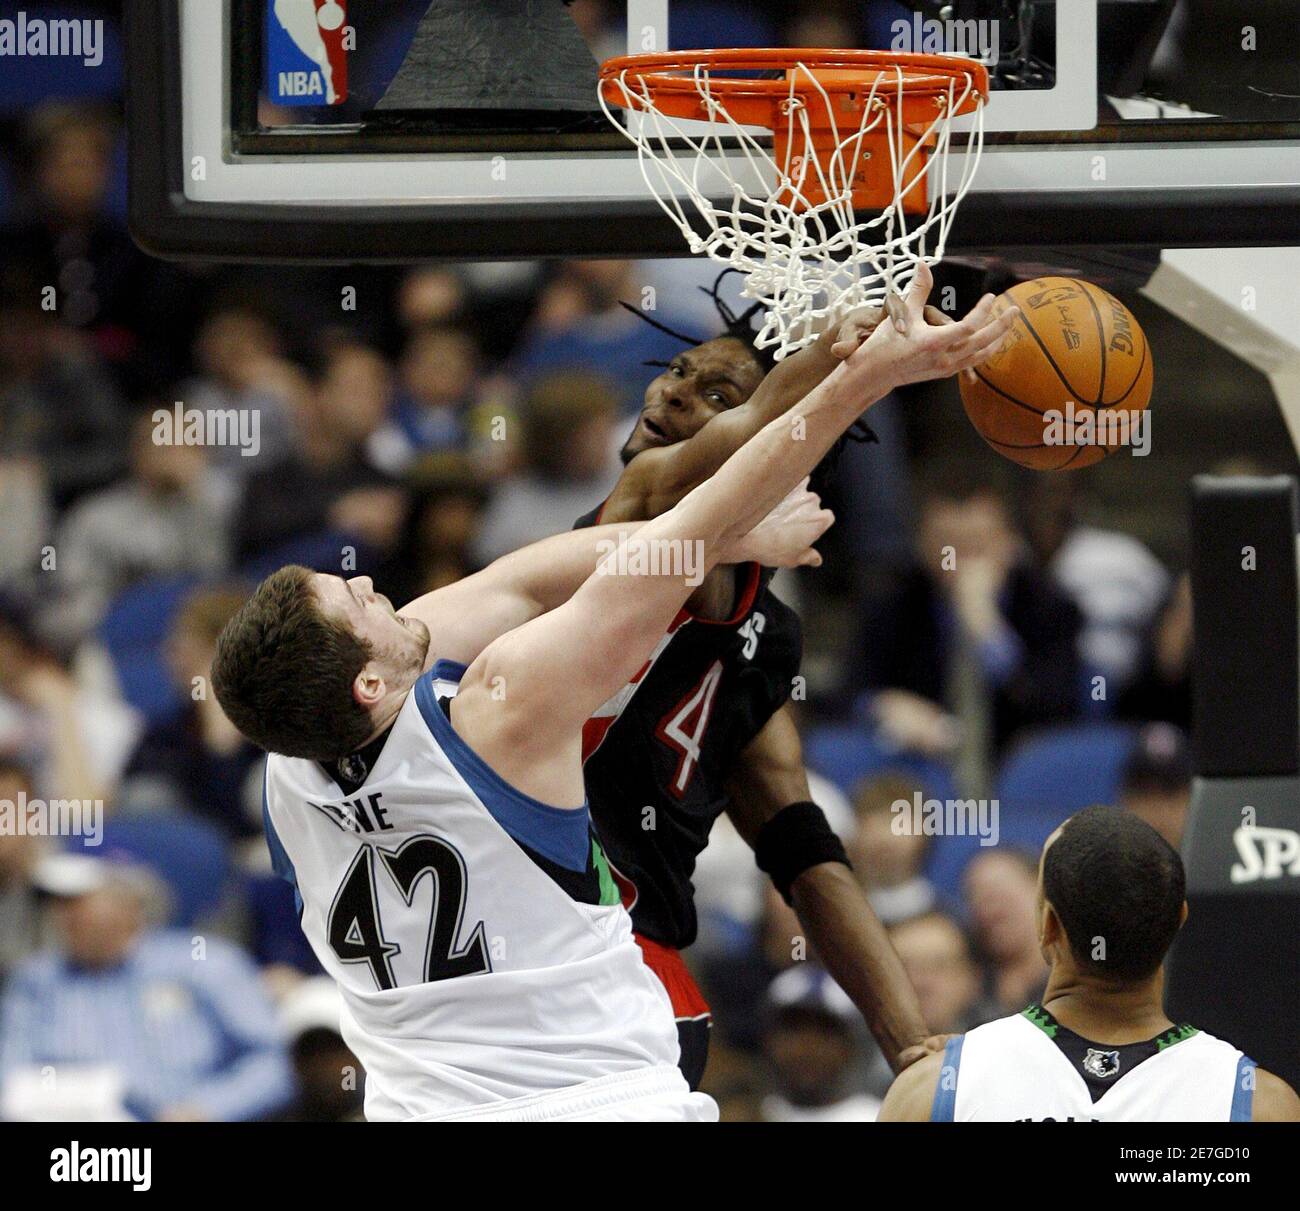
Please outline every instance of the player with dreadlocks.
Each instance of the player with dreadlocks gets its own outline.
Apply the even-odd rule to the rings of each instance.
[[[646,960],[670,992],[678,1022],[683,1071],[694,1088],[703,1073],[709,1042],[710,1010],[679,954],[698,933],[691,875],[716,819],[725,811],[783,897],[792,905],[824,965],[854,1001],[896,1072],[942,1044],[928,1035],[916,997],[869,901],[852,875],[844,848],[811,797],[800,741],[787,704],[802,656],[799,618],[769,590],[770,573],[754,564],[710,572],[636,678],[589,721],[584,732],[585,779],[592,815],[617,872]],[[876,309],[860,311],[827,329],[816,342],[778,363],[756,345],[753,321],[762,304],[737,315],[718,295],[721,277],[710,292],[725,327],[721,336],[697,341],[629,308],[688,346],[646,388],[644,406],[621,453],[625,468],[610,496],[576,525],[647,520],[668,511],[768,423],[790,410],[866,338],[883,317]],[[926,308],[927,323],[951,323],[940,311]],[[890,308],[891,322],[905,329],[903,311]],[[874,440],[864,426],[857,440]]]

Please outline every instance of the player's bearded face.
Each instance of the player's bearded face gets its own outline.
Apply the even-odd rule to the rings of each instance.
[[[675,444],[691,437],[716,415],[747,401],[762,381],[764,373],[747,347],[735,338],[718,338],[678,354],[647,387],[643,408],[620,456],[625,464],[644,450]]]

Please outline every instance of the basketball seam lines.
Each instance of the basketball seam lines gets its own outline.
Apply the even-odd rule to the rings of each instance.
[[[1030,405],[1008,394],[980,373],[980,369],[975,367],[974,371],[978,379],[998,395],[1017,406],[1022,408],[1041,418],[1046,414],[1043,410],[1035,409]]]
[[[1114,401],[1104,406],[1108,408],[1113,408],[1124,401],[1131,393],[1138,383],[1146,364],[1149,348],[1149,344],[1143,332],[1143,353],[1141,361],[1132,381],[1127,389]]]
[[[1027,331],[1032,336],[1064,387],[1082,406],[1096,408],[1096,404],[1089,404],[1074,387],[1050,353],[1041,337],[1033,326],[1023,308],[1021,318]],[[1100,389],[1104,390],[1104,377]],[[1104,351],[1103,353],[1103,369],[1104,367]]]
[[[1098,390],[1097,398],[1093,405],[1094,410],[1101,405],[1105,393],[1107,361],[1107,344],[1103,320],[1098,306],[1087,283],[1083,283],[1085,296],[1094,314],[1099,337],[1100,359]]]

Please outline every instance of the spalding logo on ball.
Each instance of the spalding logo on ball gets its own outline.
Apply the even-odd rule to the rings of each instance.
[[[1039,470],[1076,469],[1096,463],[1125,443],[1152,398],[1153,366],[1146,336],[1128,308],[1113,296],[1090,282],[1062,277],[1046,277],[1019,284],[997,298],[995,311],[1016,304],[1021,313],[999,351],[975,371],[975,381],[959,380],[965,411],[977,431],[997,452],[1025,466]]]

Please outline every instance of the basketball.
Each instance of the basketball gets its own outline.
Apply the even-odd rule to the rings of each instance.
[[[959,379],[964,408],[976,431],[1001,455],[1035,470],[1077,469],[1097,462],[1125,443],[1150,402],[1154,369],[1146,336],[1127,306],[1091,282],[1061,277],[1044,277],[1016,285],[997,298],[996,310],[1017,305],[1022,312],[1000,350],[974,372],[974,381]]]

